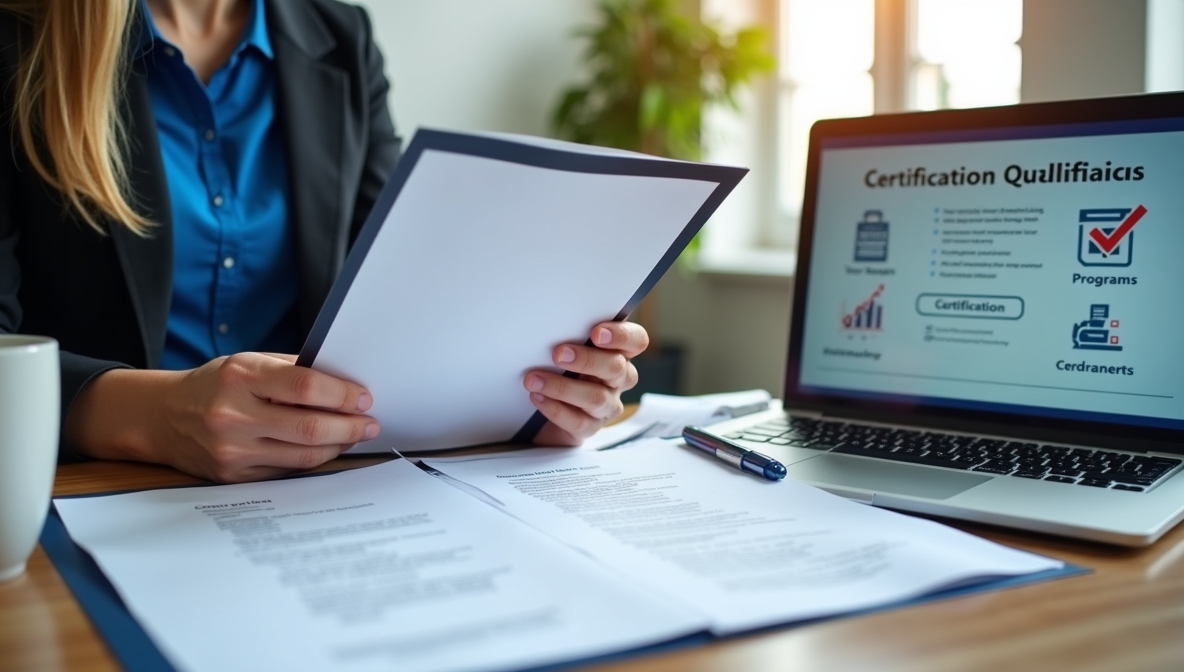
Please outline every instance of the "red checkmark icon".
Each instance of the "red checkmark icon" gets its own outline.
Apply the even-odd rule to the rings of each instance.
[[[1100,228],[1094,228],[1089,233],[1091,240],[1102,250],[1103,254],[1108,256],[1128,234],[1147,212],[1145,206],[1139,205],[1126,219],[1120,226],[1109,235],[1102,232]]]

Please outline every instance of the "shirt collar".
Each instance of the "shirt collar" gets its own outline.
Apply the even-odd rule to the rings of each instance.
[[[234,53],[238,53],[248,47],[253,47],[270,60],[275,57],[267,27],[264,0],[253,0],[251,15],[239,45]],[[139,0],[137,15],[137,39],[138,43],[137,54],[142,55],[151,49],[155,42],[167,43],[156,25],[146,4],[147,0]]]

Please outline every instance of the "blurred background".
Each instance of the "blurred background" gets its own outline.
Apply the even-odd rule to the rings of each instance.
[[[748,166],[753,171],[706,228],[695,249],[668,273],[637,318],[657,337],[667,357],[644,364],[655,371],[644,379],[652,390],[688,394],[759,388],[781,395],[808,128],[816,119],[910,110],[958,108],[1184,89],[1184,0],[445,0],[366,0],[393,87],[391,105],[405,139],[418,127],[503,131],[549,136],[565,134],[553,121],[567,90],[594,85],[605,69],[606,45],[591,55],[589,34],[628,13],[643,22],[664,21],[693,45],[708,38],[689,30],[706,26],[725,52],[706,52],[705,75],[725,77],[712,69],[743,30],[767,51],[767,63],[754,62],[725,97],[706,95],[692,102],[694,135],[705,160]],[[676,80],[653,96],[641,95],[650,130],[688,123],[673,95]],[[610,74],[631,82],[648,61],[618,62]],[[653,18],[644,11],[675,12]]]

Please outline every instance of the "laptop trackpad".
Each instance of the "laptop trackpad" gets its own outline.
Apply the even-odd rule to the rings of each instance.
[[[872,460],[833,454],[824,454],[787,466],[788,478],[822,484],[828,484],[878,492],[933,499],[946,499],[990,480],[990,476],[957,472],[878,460]]]

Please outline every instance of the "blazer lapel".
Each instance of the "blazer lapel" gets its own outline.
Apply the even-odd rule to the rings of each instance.
[[[172,289],[173,259],[173,235],[168,187],[159,145],[155,120],[144,72],[133,65],[124,100],[124,117],[129,123],[130,149],[128,165],[133,207],[154,224],[147,237],[139,236],[123,226],[113,222],[108,222],[108,229],[119,259],[139,324],[145,355],[145,365],[150,368],[158,367],[164,349]]]
[[[291,201],[291,216],[295,224],[300,274],[299,301],[301,322],[304,333],[309,332],[344,258],[349,223],[342,185],[342,157],[349,81],[345,72],[320,60],[336,46],[336,42],[310,3],[287,0],[268,0],[267,13],[275,55],[278,89],[278,109],[285,136]]]

